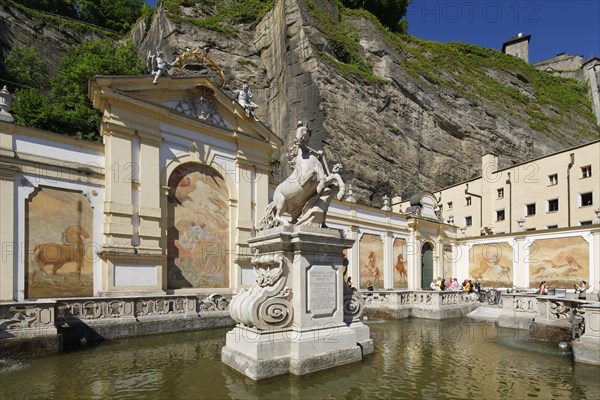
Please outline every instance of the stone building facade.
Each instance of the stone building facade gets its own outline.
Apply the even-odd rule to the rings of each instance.
[[[528,51],[531,35],[523,35],[522,33],[518,33],[518,34],[510,38],[503,43],[502,52],[516,57],[521,59],[527,63],[529,63]]]
[[[244,109],[206,78],[161,78],[155,86],[149,77],[97,77],[90,82],[89,96],[102,114],[102,145],[0,121],[1,230],[0,301],[19,301],[65,299],[104,299],[133,297],[155,299],[167,296],[229,296],[254,283],[255,275],[248,243],[270,199],[268,158],[283,144],[278,136],[246,113]],[[380,210],[355,203],[351,194],[344,200],[332,202],[326,223],[355,242],[344,254],[348,261],[347,275],[354,286],[365,290],[369,281],[376,289],[409,290],[427,288],[434,277],[480,278],[497,286],[536,286],[542,275],[564,271],[566,279],[556,279],[557,284],[565,285],[586,278],[595,290],[600,271],[600,222],[593,216],[598,204],[598,141],[529,163],[498,171],[496,156],[484,156],[485,180],[481,178],[433,193],[419,194],[409,203]],[[536,215],[527,216],[524,227],[538,230],[522,232],[515,225],[530,198],[536,205]],[[566,198],[566,169],[574,153],[570,171],[570,204]],[[558,212],[545,210],[546,202],[558,197]],[[472,226],[461,230],[467,212],[472,212]],[[501,204],[505,211],[504,221],[494,221]],[[559,174],[556,186],[546,182],[553,173]],[[534,170],[537,183],[523,183]],[[572,223],[563,222],[568,203]],[[471,192],[471,206],[460,206]],[[479,236],[482,227],[490,229],[491,235]],[[503,187],[503,198],[492,197]],[[454,203],[454,210],[446,208],[449,201]],[[547,229],[551,222],[560,226]]]

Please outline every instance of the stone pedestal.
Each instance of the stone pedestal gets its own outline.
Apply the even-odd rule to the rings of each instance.
[[[573,355],[576,362],[591,364],[600,366],[600,302],[595,302],[595,303],[583,305],[582,309],[585,320],[585,333],[580,337],[572,342]]]
[[[253,261],[257,275],[257,282],[248,290],[244,290],[231,300],[231,317],[239,324],[226,336],[226,344],[222,351],[222,361],[250,378],[257,380],[287,373],[301,375],[361,360],[365,354],[373,353],[373,345],[368,328],[357,319],[362,310],[360,297],[344,284],[343,249],[351,247],[354,240],[345,239],[339,230],[301,226],[283,226],[260,232],[257,237],[249,240],[250,247],[256,251]]]

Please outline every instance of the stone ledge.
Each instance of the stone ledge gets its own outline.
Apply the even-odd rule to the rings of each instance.
[[[63,345],[62,337],[59,333],[53,335],[49,335],[33,337],[23,337],[5,338],[0,341],[0,359],[8,357],[24,357],[41,356],[53,354],[61,352]]]
[[[244,375],[254,380],[258,380],[280,375],[287,374],[290,369],[290,357],[286,356],[262,360],[255,360],[238,351],[225,346],[222,348],[221,361],[226,365]]]
[[[589,341],[585,341],[581,339],[577,339],[572,342],[572,348],[574,360],[578,362],[600,366],[600,341],[593,342]]]

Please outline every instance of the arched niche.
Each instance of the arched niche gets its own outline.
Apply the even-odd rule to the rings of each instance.
[[[229,286],[229,242],[230,234],[229,201],[230,197],[228,187],[222,175],[212,167],[198,163],[185,163],[174,169],[168,178],[167,221],[167,288],[171,290],[189,288],[224,288]]]
[[[433,263],[434,247],[433,243],[427,241],[423,243],[421,250],[421,289],[428,289],[433,279]]]

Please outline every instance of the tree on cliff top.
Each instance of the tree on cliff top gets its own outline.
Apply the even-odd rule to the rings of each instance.
[[[16,90],[17,101],[14,105],[13,112],[16,122],[22,125],[48,130],[91,140],[99,140],[100,113],[92,107],[87,95],[88,81],[96,75],[140,75],[145,66],[137,54],[134,46],[130,43],[115,47],[110,40],[97,40],[83,43],[70,49],[61,62],[58,75],[51,80],[49,95],[44,94],[46,88],[41,86]],[[19,63],[6,65],[12,76],[19,76]],[[25,76],[37,75],[35,72],[28,72]],[[40,68],[44,68],[44,63],[36,63]]]
[[[15,2],[29,8],[80,20],[89,23],[105,28],[123,33],[128,31],[135,23],[141,15],[147,13],[150,8],[143,0],[12,0]]]
[[[349,8],[356,9],[364,9],[372,13],[385,26],[391,29],[392,31],[404,33],[407,28],[407,21],[402,19],[406,14],[408,5],[410,4],[411,0],[341,0],[343,5]]]

